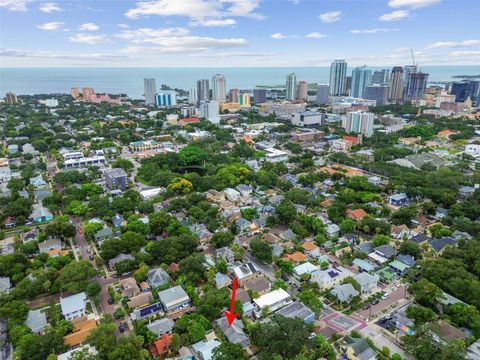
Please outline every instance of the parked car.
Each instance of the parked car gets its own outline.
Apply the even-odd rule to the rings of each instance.
[[[383,294],[381,298],[382,300],[386,300],[390,295],[391,294],[387,292]]]
[[[375,305],[379,303],[379,300],[378,299],[374,299],[370,301],[371,305]]]
[[[108,304],[113,305],[114,304],[114,300],[111,298],[108,299]]]
[[[122,333],[125,331],[125,326],[122,324],[120,324],[119,327],[119,332]]]

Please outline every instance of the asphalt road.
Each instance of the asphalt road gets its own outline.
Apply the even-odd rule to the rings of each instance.
[[[383,300],[379,300],[379,303],[375,305],[371,305],[369,309],[357,311],[357,315],[364,319],[367,319],[372,316],[379,313],[383,310],[388,308],[394,303],[405,299],[406,293],[406,285],[401,285],[396,289],[392,291],[387,299]]]

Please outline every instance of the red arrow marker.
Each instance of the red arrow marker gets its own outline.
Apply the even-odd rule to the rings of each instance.
[[[224,312],[226,316],[226,317],[230,327],[231,326],[235,318],[237,317],[238,313],[235,313],[234,310],[236,293],[237,283],[237,279],[238,278],[234,277],[233,282],[232,295],[230,311],[226,311]]]

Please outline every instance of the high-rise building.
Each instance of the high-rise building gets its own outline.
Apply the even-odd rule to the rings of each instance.
[[[218,123],[220,122],[219,109],[219,102],[214,100],[210,101],[201,102],[199,107],[200,109],[200,114],[209,121],[213,123]]]
[[[156,98],[156,105],[160,107],[176,106],[176,97],[177,93],[175,91],[171,90],[166,90],[156,94],[155,100]]]
[[[239,89],[235,89],[230,89],[229,94],[229,101],[233,103],[239,103]]]
[[[297,86],[296,75],[295,73],[291,73],[286,76],[286,99],[289,100],[293,100],[297,98]]]
[[[246,93],[244,93],[239,96],[239,102],[241,107],[250,107],[250,94]]]
[[[407,87],[408,87],[408,83],[410,78],[410,74],[412,73],[416,73],[417,71],[417,66],[415,65],[405,65],[403,71],[403,80],[404,92]]]
[[[16,94],[12,92],[7,92],[5,98],[7,104],[14,104],[18,102],[18,100]]]
[[[450,90],[450,94],[455,95],[456,102],[463,102],[469,98],[478,106],[480,102],[480,81],[476,80],[464,80],[459,82],[453,82],[449,84]]]
[[[202,79],[197,81],[197,102],[199,103],[202,101],[208,101],[210,98],[210,93],[209,80],[207,79]]]
[[[408,76],[408,80],[404,88],[404,98],[403,96],[404,101],[408,101],[417,100],[421,99],[424,96],[428,79],[428,74],[421,72],[411,72]]]
[[[384,85],[374,84],[375,85],[367,86],[364,91],[363,98],[376,101],[376,105],[379,106],[385,105],[387,101],[388,89],[389,89],[388,85]]]
[[[357,98],[362,98],[364,91],[366,87],[371,85],[372,77],[372,71],[365,66],[360,66],[362,67],[357,67],[353,69],[352,74],[352,83],[351,87],[350,96]]]
[[[83,87],[82,92],[82,96],[84,99],[88,99],[90,97],[95,95],[94,89],[90,87]]]
[[[328,103],[329,99],[330,90],[328,84],[319,84],[321,85],[317,85],[316,96],[316,103],[319,104],[324,104]]]
[[[253,91],[254,103],[262,103],[266,102],[267,94],[267,90],[265,89],[254,89]]]
[[[80,96],[80,95],[79,91],[77,87],[72,87],[71,90],[71,95],[74,99],[78,99]]]
[[[361,111],[354,111],[348,113],[343,126],[347,133],[356,133],[356,134],[360,133],[368,137],[372,136],[373,134],[374,114],[369,112]]]
[[[217,74],[213,76],[212,81],[212,99],[217,101],[220,102],[225,102],[226,98],[226,85],[225,78],[222,74]]]
[[[352,76],[346,76],[345,81],[345,95],[349,95],[351,91],[352,85]]]
[[[148,105],[155,105],[155,96],[157,92],[157,90],[156,79],[152,78],[145,78],[144,81],[144,89],[145,103]],[[85,94],[82,95],[85,96]]]
[[[403,77],[403,68],[399,66],[395,66],[397,67],[393,67],[390,77],[389,89],[387,98],[389,102],[399,102],[403,100],[403,90],[404,86]]]
[[[297,91],[297,98],[300,99],[306,100],[307,99],[308,91],[308,83],[305,81],[300,81],[298,82]]]
[[[386,69],[375,70],[372,75],[372,84],[376,84],[380,85],[387,84],[389,83],[390,75],[390,70],[385,68]]]
[[[198,99],[197,93],[197,89],[195,88],[191,88],[189,91],[189,104],[196,104],[197,102],[197,97]]]
[[[346,84],[346,80],[347,62],[344,60],[337,59],[331,64],[330,71],[330,94],[334,96],[340,96],[345,94]]]

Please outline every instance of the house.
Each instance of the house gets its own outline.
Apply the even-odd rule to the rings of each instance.
[[[327,237],[332,238],[337,238],[340,232],[340,227],[336,224],[329,224],[326,229],[326,233]]]
[[[433,330],[440,339],[436,339],[440,342],[442,341],[450,342],[454,340],[461,339],[465,339],[465,333],[461,330],[441,319],[435,321],[432,328]],[[434,336],[434,340],[438,337]]]
[[[315,243],[310,241],[307,241],[302,244],[302,246],[303,248],[308,255],[309,256],[313,258],[317,258],[321,255],[320,250],[320,249]]]
[[[424,234],[419,234],[410,238],[409,240],[419,245],[429,242],[433,239],[432,238]]]
[[[219,272],[218,271],[215,275],[215,284],[217,289],[219,289],[230,286],[232,284],[232,280],[226,275]]]
[[[236,227],[239,233],[241,233],[245,234],[249,232],[252,224],[250,221],[243,218],[240,218],[235,221]]]
[[[391,195],[390,195],[387,200],[388,200],[388,204],[396,206],[408,205],[408,198],[406,194],[404,193],[399,193]]]
[[[335,268],[330,265],[327,269],[318,270],[311,274],[310,282],[316,282],[320,289],[329,289],[341,283],[346,277],[355,275],[350,271],[340,266]]]
[[[4,228],[9,229],[14,228],[16,225],[16,218],[14,217],[8,216],[3,220],[2,225]]]
[[[117,214],[112,218],[112,222],[115,228],[117,228],[121,227],[124,223],[125,222],[124,218],[121,214]]]
[[[58,239],[49,239],[51,240],[46,240],[42,242],[39,242],[38,245],[37,244],[40,253],[47,253],[52,250],[61,250],[62,246],[62,242]]]
[[[110,269],[115,269],[116,265],[121,262],[124,261],[128,260],[131,261],[135,261],[135,259],[132,255],[128,254],[120,254],[114,258],[110,259],[108,262]]]
[[[260,274],[260,270],[252,263],[249,262],[235,267],[233,269],[234,274],[238,281],[239,286],[243,287],[247,281],[254,278],[259,276]]]
[[[458,241],[450,237],[441,237],[443,238],[438,238],[430,239],[428,242],[431,248],[433,248],[436,252],[441,253],[447,245],[448,246],[456,246],[458,242]]]
[[[45,187],[47,184],[47,183],[40,174],[39,176],[33,177],[29,179],[30,184],[37,188],[41,187]]]
[[[344,339],[344,345],[342,345],[342,349],[343,349],[348,360],[375,360],[377,357],[376,353],[369,345],[366,339],[360,338],[354,338],[350,336],[346,336]]]
[[[466,356],[467,360],[476,360],[480,359],[480,339],[478,339],[469,346],[466,350]]]
[[[164,319],[159,319],[145,325],[151,331],[156,334],[158,340],[163,334],[171,334],[173,333],[174,321],[169,318],[162,318]]]
[[[262,295],[270,291],[271,289],[271,285],[269,281],[262,275],[259,276],[248,280],[247,280],[244,285],[245,290],[249,291],[249,290],[259,294]]]
[[[253,190],[252,186],[243,184],[241,184],[236,187],[236,190],[240,192],[240,193],[243,198],[247,198],[251,196],[253,191]]]
[[[215,321],[215,325],[218,326],[229,342],[233,344],[238,344],[245,348],[249,346],[250,342],[249,337],[245,334],[244,330],[244,326],[242,321],[236,318],[235,318],[233,322],[230,326],[227,319],[225,316],[223,316]]]
[[[304,254],[298,251],[295,252],[290,254],[285,254],[282,259],[286,261],[288,261],[292,262],[296,264],[307,261],[308,259],[308,257]]]
[[[397,254],[396,260],[410,267],[412,267],[416,265],[416,261],[415,260],[411,255],[405,254],[399,254],[398,256]]]
[[[300,301],[295,301],[277,311],[276,313],[285,317],[292,318],[299,318],[303,320],[305,324],[309,324],[314,322],[316,317],[315,313],[309,308]]]
[[[106,227],[98,231],[94,234],[94,238],[96,242],[100,245],[106,240],[112,238],[113,236],[113,232],[111,228],[110,227]]]
[[[369,273],[375,270],[376,268],[376,266],[362,259],[356,258],[355,258],[352,263],[354,264],[359,271],[363,271]]]
[[[404,263],[397,260],[394,260],[388,264],[389,268],[395,273],[400,275],[404,275],[408,270],[411,267],[408,265],[404,264]]]
[[[120,168],[109,169],[105,170],[104,174],[106,187],[110,190],[119,189],[125,191],[128,187],[128,176],[124,169]]]
[[[191,306],[191,302],[189,297],[183,288],[180,285],[158,292],[158,296],[159,300],[163,306],[164,309],[167,313],[185,309]]]
[[[152,300],[153,299],[152,294],[149,290],[148,292],[142,292],[136,295],[131,297],[129,301],[127,302],[128,308],[133,309],[143,307],[149,304]]]
[[[355,289],[352,284],[348,283],[344,284],[340,284],[335,286],[331,291],[333,295],[337,297],[338,300],[342,303],[347,303],[351,301],[354,297],[359,296],[360,293],[356,290]]]
[[[135,279],[133,277],[129,277],[129,278],[122,279],[119,281],[119,285],[121,292],[122,297],[127,299],[139,294],[140,290],[137,284]]]
[[[355,281],[360,285],[360,294],[363,296],[368,296],[379,289],[378,286],[378,281],[379,279],[377,275],[370,275],[370,274],[366,272],[362,272],[354,276]]]
[[[373,252],[373,243],[369,241],[365,241],[355,246],[355,249],[359,252],[361,252],[365,254],[369,254]]]
[[[314,265],[309,262],[305,262],[293,268],[293,270],[294,274],[298,277],[300,277],[304,274],[310,274],[318,270],[318,267]]]
[[[257,318],[259,318],[263,315],[261,314],[263,309],[267,309],[269,313],[275,311],[288,304],[292,302],[291,297],[285,290],[281,289],[277,289],[272,291],[257,298],[253,300],[255,307],[254,313]]]
[[[224,192],[227,200],[228,200],[234,203],[238,202],[240,200],[241,196],[240,192],[232,188],[228,188],[224,190]]]
[[[361,209],[357,209],[351,210],[353,209],[347,209],[346,213],[347,217],[353,220],[360,220],[365,217],[369,215],[368,214],[365,210]]]
[[[11,288],[11,281],[10,277],[0,277],[0,293],[6,293],[10,292]]]
[[[196,343],[192,345],[191,345],[190,349],[192,353],[195,357],[195,359],[202,360],[212,360],[213,356],[213,350],[220,346],[220,342],[216,340],[211,340],[205,341],[201,341]]]
[[[82,292],[77,294],[69,296],[65,298],[60,298],[60,302],[62,313],[66,320],[70,321],[74,319],[86,315],[86,306],[87,298],[85,293]]]
[[[396,252],[394,247],[388,244],[384,245],[381,245],[377,247],[374,248],[374,252],[369,254],[370,255],[367,256],[380,265],[386,262],[394,256],[395,256]]]
[[[285,241],[293,241],[296,239],[296,235],[295,234],[291,229],[287,229],[279,234],[280,239],[284,240]]]
[[[448,210],[444,208],[440,207],[438,207],[434,215],[432,215],[432,218],[436,220],[440,220],[444,218],[448,215]]]
[[[68,334],[69,335],[64,336],[64,344],[67,346],[74,347],[81,344],[85,342],[85,341],[92,332],[93,330],[97,328],[97,323],[95,319],[88,319],[84,318],[78,319],[78,321],[73,321],[73,329],[72,333]]]
[[[24,324],[35,334],[39,334],[43,333],[44,330],[48,324],[46,315],[41,309],[39,310],[29,310],[27,316],[27,318]]]
[[[216,203],[219,203],[225,200],[225,194],[223,191],[219,191],[212,189],[211,189],[204,193],[208,201]]]
[[[150,269],[147,274],[147,280],[151,288],[156,288],[164,285],[168,283],[171,279],[168,273],[162,268],[153,268],[155,269]]]
[[[403,239],[406,235],[408,238],[411,234],[411,230],[409,229],[407,225],[403,224],[397,226],[395,225],[392,226],[390,234],[394,239]]]
[[[133,310],[131,314],[130,315],[133,321],[134,320],[142,320],[155,315],[159,314],[163,315],[163,307],[161,303],[157,302],[144,307],[141,307],[143,308]]]
[[[217,261],[218,260],[222,259],[221,258],[225,259],[229,264],[233,263],[235,259],[235,255],[233,251],[228,247],[221,247],[223,248],[216,249],[215,253]]]
[[[41,202],[34,206],[34,207],[30,216],[31,220],[38,223],[42,223],[50,221],[53,219],[53,215],[48,208],[44,207]]]
[[[455,230],[451,236],[453,239],[457,240],[457,241],[461,239],[469,240],[473,237],[471,235],[465,232],[462,232],[458,230]]]
[[[153,358],[156,358],[164,354],[169,350],[171,342],[172,342],[172,335],[170,334],[165,333],[159,338],[151,344],[148,348]]]
[[[88,344],[86,344],[81,346],[61,354],[57,355],[57,360],[71,360],[75,359],[76,354],[80,352],[82,353],[82,356],[89,355],[87,356],[91,356],[94,358],[97,354],[98,356],[98,351],[93,347]]]

